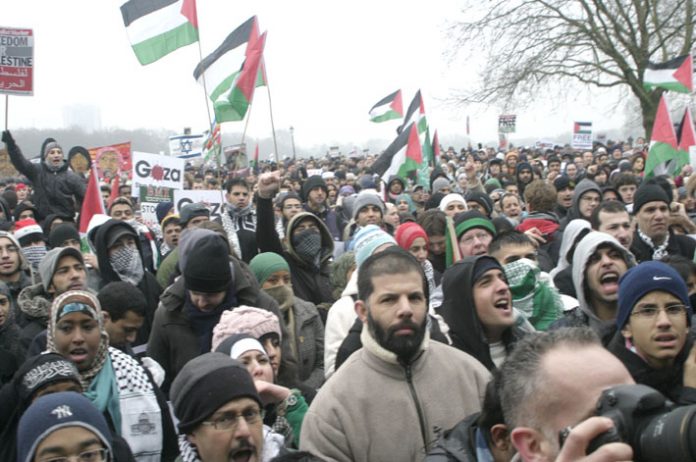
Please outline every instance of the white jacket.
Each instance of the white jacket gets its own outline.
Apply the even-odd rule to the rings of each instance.
[[[355,321],[357,316],[353,296],[357,296],[358,291],[357,286],[357,270],[352,272],[352,275],[340,297],[332,306],[328,312],[325,329],[324,362],[325,376],[327,380],[335,371],[335,367],[336,355],[341,345]]]

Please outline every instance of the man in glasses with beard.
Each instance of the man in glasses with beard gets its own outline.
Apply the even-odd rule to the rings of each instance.
[[[437,342],[430,342],[427,332],[428,292],[427,282],[420,265],[415,258],[400,248],[394,247],[370,256],[361,266],[358,278],[358,299],[355,304],[356,312],[367,328],[362,330],[361,337],[363,348],[352,355],[320,390],[305,417],[300,440],[301,448],[324,460],[349,461],[392,460],[421,460],[437,439],[439,431],[452,427],[464,415],[479,411],[489,374],[480,363],[467,354]]]

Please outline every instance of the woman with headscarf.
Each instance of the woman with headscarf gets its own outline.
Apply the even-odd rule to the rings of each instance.
[[[10,381],[12,377],[19,367],[25,360],[26,350],[20,340],[20,329],[15,320],[14,313],[12,309],[12,298],[9,287],[4,282],[0,281],[0,384],[4,384]]]
[[[126,353],[109,346],[100,304],[96,296],[84,291],[68,291],[57,297],[52,304],[47,335],[47,350],[60,354],[77,365],[84,394],[105,416],[112,432],[124,438],[131,448],[137,460],[174,460],[178,454],[177,438],[166,401],[146,369]]]

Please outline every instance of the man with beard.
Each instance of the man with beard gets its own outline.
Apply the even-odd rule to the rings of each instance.
[[[363,348],[353,354],[320,390],[305,417],[299,446],[323,460],[348,461],[391,460],[421,460],[437,439],[436,429],[452,428],[462,416],[479,410],[489,375],[484,367],[470,356],[438,342],[430,342],[426,327],[428,295],[427,281],[419,262],[404,250],[394,247],[371,256],[362,264],[358,277],[358,299],[355,304],[356,312],[366,326],[361,335]]]
[[[256,234],[256,212],[251,201],[251,192],[245,180],[241,178],[235,178],[226,183],[226,196],[227,203],[224,211],[221,215],[219,221],[223,226],[228,237],[228,241],[236,256],[247,263],[258,253]]]
[[[624,204],[618,201],[603,201],[593,212],[590,219],[592,229],[612,235],[615,238],[629,251],[633,241],[633,226],[631,218]]]

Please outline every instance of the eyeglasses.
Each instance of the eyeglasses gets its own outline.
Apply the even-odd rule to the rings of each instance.
[[[263,417],[263,413],[258,409],[248,409],[239,414],[232,412],[227,412],[222,414],[214,420],[207,421],[203,421],[201,425],[207,425],[212,426],[215,430],[224,431],[234,431],[236,428],[240,418],[244,419],[248,425],[253,425],[259,422]]]
[[[489,242],[492,240],[492,236],[486,232],[480,232],[473,235],[467,237],[461,240],[460,239],[460,243],[467,245],[473,244],[475,239],[476,239],[483,243]]]
[[[283,209],[287,210],[296,209],[301,209],[303,205],[299,204],[288,204],[283,206]]]
[[[94,449],[83,452],[76,456],[65,456],[43,459],[40,460],[40,462],[75,462],[73,461],[82,462],[102,462],[107,461],[110,453],[108,449],[104,448]]]
[[[684,305],[678,304],[674,304],[661,308],[655,305],[645,305],[635,308],[631,314],[633,316],[644,319],[652,319],[658,316],[659,312],[663,311],[671,318],[678,318],[683,316],[687,311],[687,307]]]

